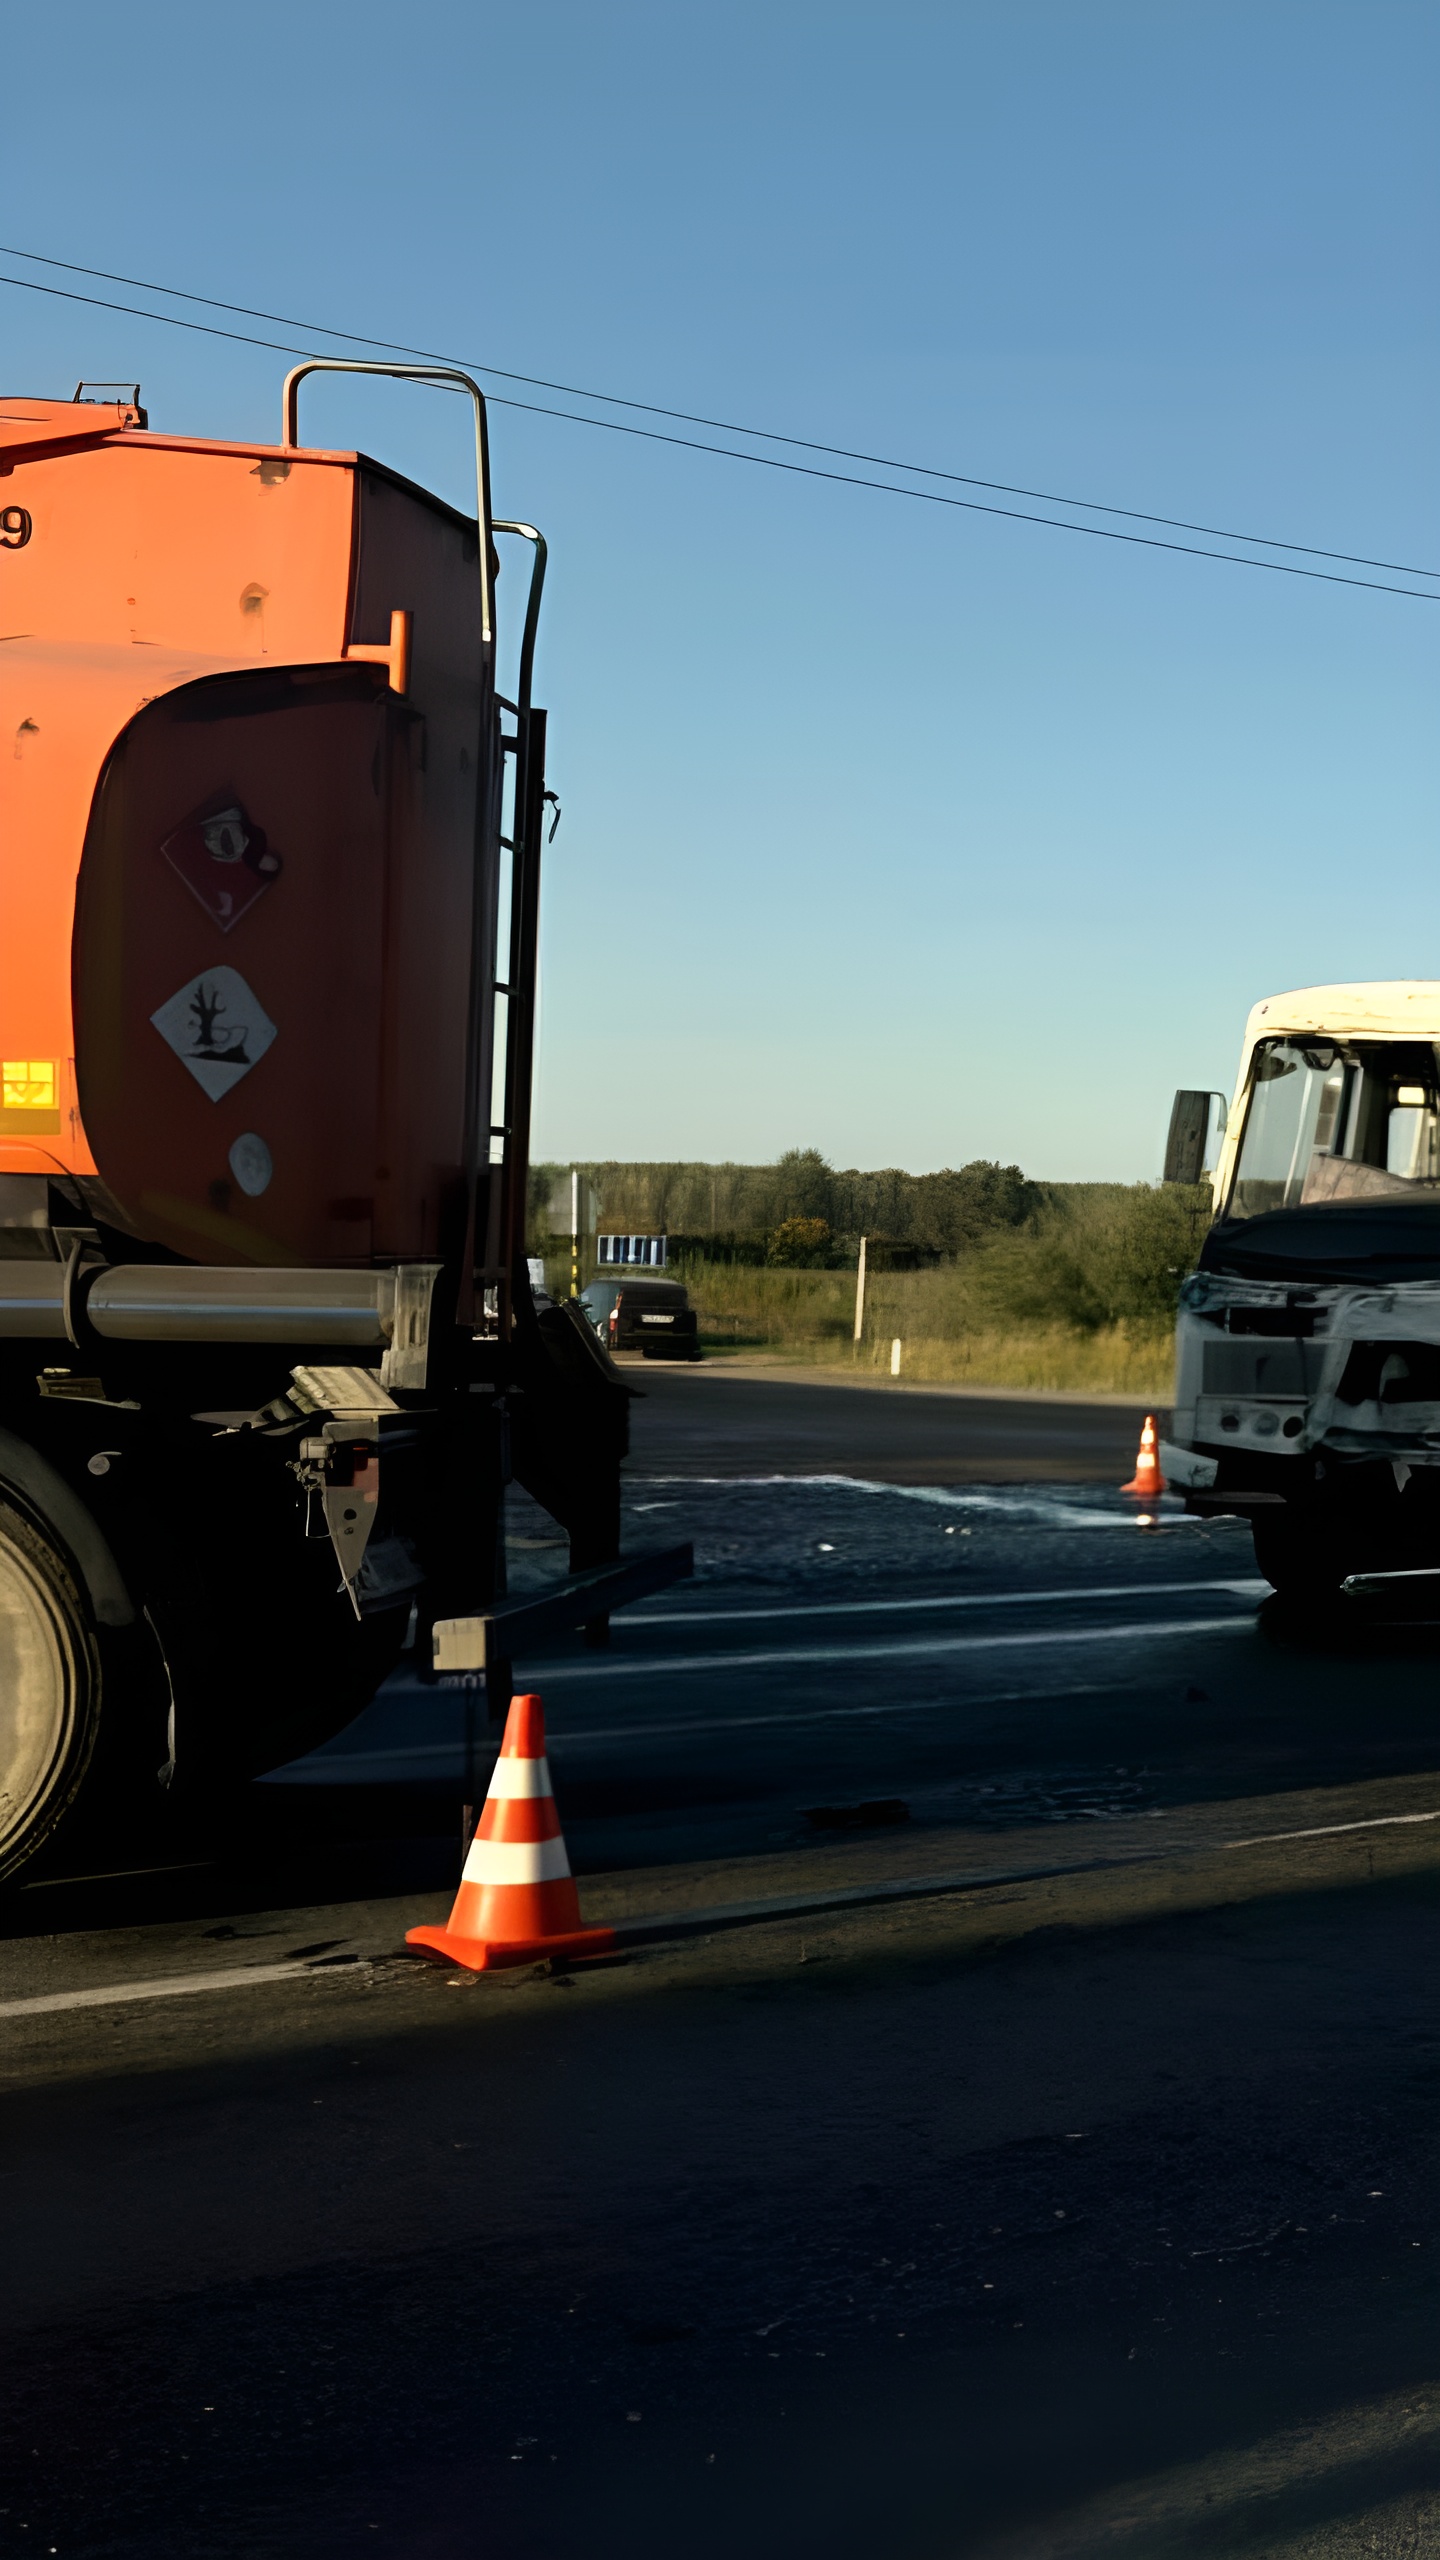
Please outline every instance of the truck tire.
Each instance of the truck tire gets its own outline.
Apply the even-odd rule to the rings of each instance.
[[[0,1877],[28,1860],[53,1830],[76,1797],[93,1754],[99,1726],[101,1686],[98,1653],[79,1590],[59,1551],[17,1511],[0,1501]]]

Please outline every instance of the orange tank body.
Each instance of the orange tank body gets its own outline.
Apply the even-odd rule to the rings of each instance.
[[[153,434],[124,406],[0,399],[0,646],[6,743],[0,758],[0,1173],[69,1178],[95,1216],[200,1263],[332,1266],[435,1256],[448,1204],[463,1190],[467,1091],[488,1092],[488,1026],[470,1023],[470,983],[493,980],[494,861],[476,861],[489,814],[495,714],[475,523],[356,454],[190,440]]]

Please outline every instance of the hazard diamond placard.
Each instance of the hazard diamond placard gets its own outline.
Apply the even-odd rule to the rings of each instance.
[[[277,1036],[276,1027],[238,971],[222,964],[195,976],[150,1017],[154,1026],[212,1100],[218,1101],[260,1060]]]

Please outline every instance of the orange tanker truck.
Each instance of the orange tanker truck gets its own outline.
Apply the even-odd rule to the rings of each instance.
[[[411,1646],[418,1671],[483,1670],[492,1717],[507,1705],[513,1654],[574,1627],[602,1636],[608,1610],[689,1570],[687,1549],[619,1560],[619,1485],[628,1392],[578,1313],[532,1297],[524,1233],[546,720],[529,695],[546,547],[534,527],[492,519],[483,397],[461,374],[318,362],[287,377],[277,446],[152,433],[138,399],[0,399],[0,646],[6,738],[0,784],[0,1874],[23,1863],[85,1809],[160,1786],[206,1788],[271,1767],[341,1728]],[[458,392],[474,410],[477,504],[471,518],[360,454],[301,446],[298,388],[308,372],[395,372]],[[502,1507],[516,1477],[569,1533],[571,1577],[541,1602],[506,1603]],[[528,574],[515,701],[496,692],[497,536]]]

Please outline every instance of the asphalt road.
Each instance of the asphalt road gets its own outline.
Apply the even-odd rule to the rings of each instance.
[[[762,1408],[745,1465],[710,1455],[742,1383],[688,1376],[646,1401],[629,1491],[631,1539],[696,1537],[696,1581],[617,1620],[611,1650],[519,1666],[547,1700],[556,1788],[588,1912],[619,1926],[619,1955],[599,1967],[463,1978],[404,1956],[403,1927],[448,1907],[466,1751],[487,1760],[473,1693],[401,1680],[338,1742],[255,1790],[225,1838],[171,1839],[171,1872],[91,1883],[42,1876],[7,1897],[0,1950],[0,2260],[6,2450],[0,2552],[136,2555],[638,2555],[1124,2560],[1348,2560],[1440,2548],[1440,2395],[1434,2380],[1440,1824],[1435,1631],[1349,1619],[1297,1624],[1264,1599],[1241,1527],[1139,1510],[1105,1483],[887,1479],[876,1447],[907,1399],[831,1390],[829,1437],[797,1467],[782,1402]],[[563,1562],[542,1515],[515,1504],[513,1578],[539,1584]]]
[[[734,1475],[769,1469],[866,1475],[892,1482],[926,1483],[1062,1481],[1121,1482],[1131,1474],[1145,1405],[1138,1401],[992,1393],[866,1378],[852,1385],[757,1365],[717,1360],[692,1366],[633,1359],[622,1364],[638,1394],[631,1420],[635,1462],[648,1469]]]

